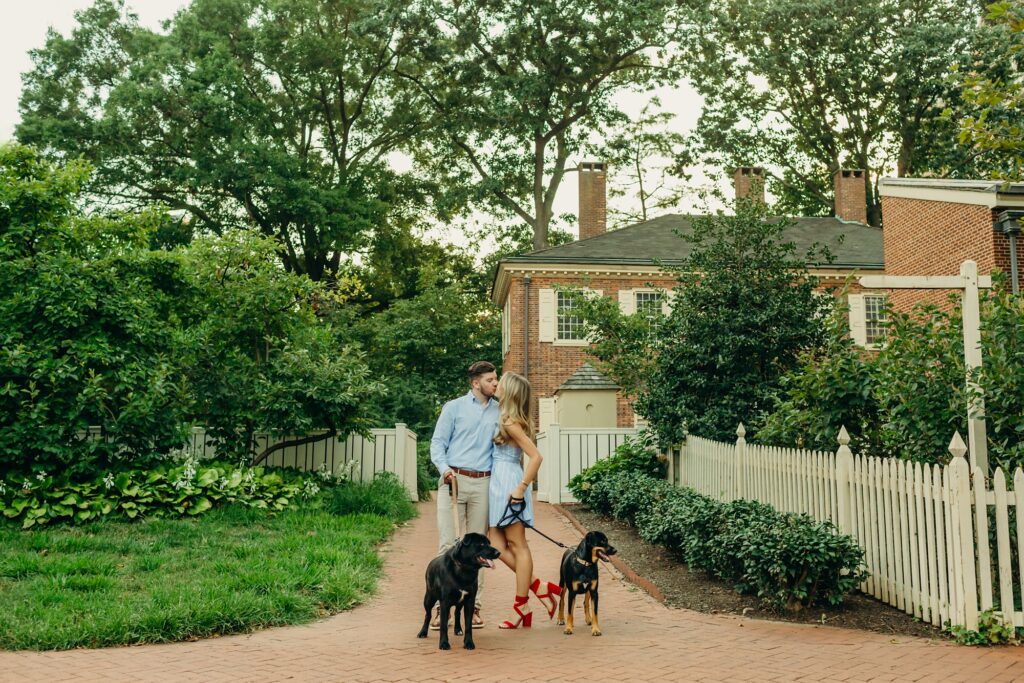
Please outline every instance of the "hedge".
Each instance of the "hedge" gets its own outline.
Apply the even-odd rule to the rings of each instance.
[[[839,534],[832,523],[815,521],[811,516],[779,512],[770,506],[749,500],[722,503],[689,489],[681,488],[642,472],[612,471],[604,476],[584,478],[570,482],[570,488],[578,500],[593,510],[634,524],[644,541],[665,547],[689,566],[732,583],[738,592],[756,595],[773,607],[795,610],[814,605],[837,605],[868,576],[864,568],[864,552],[851,537]]]

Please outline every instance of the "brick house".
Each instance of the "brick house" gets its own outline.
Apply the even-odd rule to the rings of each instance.
[[[655,264],[681,262],[689,253],[690,244],[684,237],[691,228],[691,215],[667,215],[612,231],[606,231],[605,166],[599,163],[585,163],[579,167],[579,241],[503,260],[499,265],[492,289],[492,299],[502,310],[502,367],[526,375],[533,385],[539,428],[555,423],[568,427],[632,427],[637,423],[629,400],[620,393],[617,386],[589,364],[580,319],[571,315],[570,302],[553,289],[555,285],[577,285],[617,300],[623,313],[666,313],[675,279]],[[823,288],[839,286],[852,274],[882,274],[884,269],[882,230],[866,224],[865,187],[862,171],[844,170],[834,175],[837,217],[799,217],[785,233],[801,253],[817,242],[827,247],[836,259],[828,267],[809,266],[810,271],[821,279]],[[855,286],[850,293],[851,333],[858,342],[870,347],[881,328],[885,293],[862,292]],[[763,168],[746,167],[735,170],[734,179],[737,196],[763,202]]]
[[[885,269],[887,275],[953,275],[958,273],[962,261],[969,259],[977,262],[979,275],[990,274],[995,267],[1007,274],[1011,273],[1011,234],[1019,230],[1017,219],[1024,208],[1024,184],[987,181],[916,178],[883,178],[879,184],[882,205]],[[941,290],[908,290],[893,290],[891,297],[892,308],[906,310],[918,300],[943,305],[949,292]],[[1024,281],[1018,272],[1018,286]]]

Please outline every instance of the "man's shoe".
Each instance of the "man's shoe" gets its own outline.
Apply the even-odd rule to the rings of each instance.
[[[430,625],[430,629],[436,631],[440,631],[440,606],[435,606],[434,610],[434,614],[431,620]]]

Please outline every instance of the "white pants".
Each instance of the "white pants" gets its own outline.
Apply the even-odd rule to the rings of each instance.
[[[473,478],[455,473],[458,483],[458,502],[457,506],[460,530],[464,533],[474,533],[486,534],[488,522],[489,477]],[[440,479],[437,495],[437,518],[439,534],[438,555],[442,554],[452,546],[457,540],[452,516],[451,503],[448,486]],[[480,608],[484,582],[485,569],[479,572],[478,587],[475,607]]]

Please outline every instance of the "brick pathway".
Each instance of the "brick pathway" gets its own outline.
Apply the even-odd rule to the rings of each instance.
[[[432,504],[420,504],[420,517],[398,532],[385,550],[387,576],[377,597],[362,607],[312,624],[189,643],[47,653],[0,653],[0,681],[403,681],[797,681],[1024,681],[1024,648],[975,649],[912,638],[894,638],[857,631],[739,619],[665,608],[634,586],[604,572],[601,591],[602,638],[591,637],[580,616],[575,636],[564,636],[554,622],[543,620],[529,631],[500,632],[494,624],[509,610],[512,594],[512,575],[502,565],[489,573],[484,612],[489,625],[475,634],[477,649],[467,653],[455,637],[451,652],[438,651],[436,631],[426,641],[415,638],[422,616],[423,568],[437,545]],[[537,525],[563,542],[576,543],[579,536],[566,520],[544,503],[537,506]],[[533,533],[529,534],[540,576],[555,578],[560,550]]]

